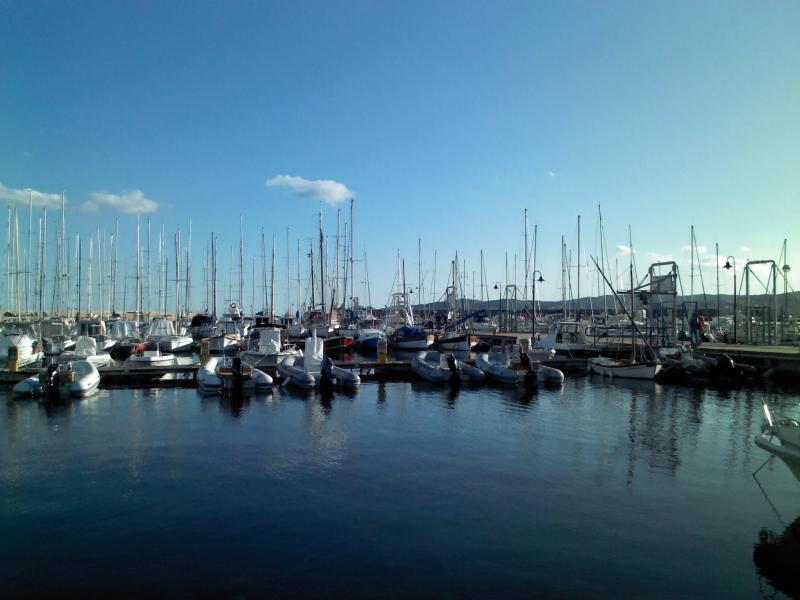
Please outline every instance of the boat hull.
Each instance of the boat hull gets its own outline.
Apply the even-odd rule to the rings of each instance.
[[[624,378],[629,379],[648,380],[653,381],[661,369],[662,365],[655,363],[632,363],[624,361],[617,361],[609,359],[593,359],[589,361],[591,372],[603,376]]]

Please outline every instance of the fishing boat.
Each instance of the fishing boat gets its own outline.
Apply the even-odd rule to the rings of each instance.
[[[201,393],[218,393],[232,391],[261,391],[269,389],[273,383],[272,377],[265,372],[243,363],[239,357],[225,358],[212,357],[201,365],[197,373],[197,383]]]
[[[76,360],[65,363],[53,364],[47,368],[40,370],[39,374],[18,382],[13,388],[13,393],[18,396],[42,396],[46,395],[71,396],[88,396],[98,389],[100,381],[100,376],[96,367],[87,360]]]
[[[305,353],[285,357],[277,366],[277,371],[284,379],[284,384],[293,385],[305,389],[312,389],[320,383],[321,377],[321,365],[324,358],[324,349],[323,340],[312,333],[305,341]]]
[[[416,375],[429,382],[436,383],[451,382],[460,380],[460,375],[456,358],[450,353],[445,354],[437,351],[421,351],[411,360],[411,367]]]
[[[768,404],[764,401],[763,406],[765,417],[765,422],[760,433],[755,439],[755,444],[759,447],[784,460],[794,473],[800,473],[800,421],[786,416],[773,413]]]

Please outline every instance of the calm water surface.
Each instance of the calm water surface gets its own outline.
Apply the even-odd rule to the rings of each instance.
[[[450,390],[413,383],[365,383],[356,394],[307,395],[282,389],[241,401],[202,396],[188,389],[104,390],[92,398],[49,407],[33,401],[11,401],[8,391],[0,391],[0,583],[4,597],[82,594],[279,597],[742,597],[774,596],[776,589],[754,566],[753,549],[762,528],[781,534],[800,514],[800,483],[779,460],[752,476],[767,455],[751,443],[761,424],[761,400],[797,405],[798,395],[789,392],[754,390],[723,392],[594,379],[568,379],[563,387],[533,393],[485,388]]]

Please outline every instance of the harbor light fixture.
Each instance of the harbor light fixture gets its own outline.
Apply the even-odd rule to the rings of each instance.
[[[733,293],[734,307],[733,305],[734,315],[734,333],[733,337],[734,339],[734,343],[737,343],[737,301],[736,276],[735,257],[731,256],[726,257],[726,262],[723,268],[729,270],[733,267],[733,282],[734,286]],[[730,262],[733,261],[733,264]]]

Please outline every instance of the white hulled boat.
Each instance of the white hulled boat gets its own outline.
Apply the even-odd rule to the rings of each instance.
[[[87,396],[95,392],[99,388],[100,376],[96,367],[87,360],[75,360],[66,363],[54,364],[47,368],[42,370],[36,375],[19,382],[13,387],[13,393],[18,396],[62,395],[75,396]]]

